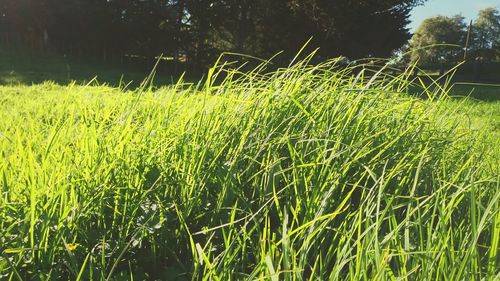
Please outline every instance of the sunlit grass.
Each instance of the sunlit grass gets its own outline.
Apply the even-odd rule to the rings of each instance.
[[[473,103],[447,100],[445,89],[426,93],[426,100],[407,95],[409,74],[390,77],[382,72],[369,75],[338,69],[334,60],[317,66],[308,66],[307,61],[269,73],[259,70],[242,73],[222,67],[212,69],[202,88],[180,82],[174,86],[155,90],[144,87],[135,91],[123,91],[117,88],[49,85],[0,87],[0,279],[15,280],[156,280],[396,280],[458,280],[498,278],[500,173],[498,139],[490,137],[494,127],[476,125],[486,115],[474,114]],[[491,104],[491,110],[498,113],[498,104]]]

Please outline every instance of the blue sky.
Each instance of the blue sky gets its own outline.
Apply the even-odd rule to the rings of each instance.
[[[414,9],[411,18],[412,22],[410,25],[410,30],[414,31],[423,20],[429,17],[437,15],[444,15],[448,16],[452,15],[461,14],[468,20],[475,19],[479,10],[491,6],[500,8],[500,0],[428,0],[425,4]]]

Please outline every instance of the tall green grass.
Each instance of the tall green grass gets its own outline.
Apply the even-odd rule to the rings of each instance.
[[[265,65],[244,73],[224,66],[212,68],[203,86],[180,82],[172,87],[153,90],[145,83],[138,91],[123,91],[117,88],[51,84],[0,88],[0,279],[13,280],[337,280],[494,280],[499,278],[500,184],[498,139],[487,137],[490,130],[475,129],[461,110],[468,106],[448,101],[445,88],[436,87],[425,93],[427,100],[408,95],[409,73],[392,76],[383,71],[370,74],[339,68],[335,60],[311,67],[306,60],[273,72],[264,72]]]

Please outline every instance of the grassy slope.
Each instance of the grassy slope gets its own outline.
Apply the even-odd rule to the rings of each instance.
[[[389,279],[395,276],[413,280],[491,278],[498,274],[499,204],[500,195],[498,145],[500,104],[452,101],[441,99],[423,101],[400,94],[406,87],[404,78],[363,81],[331,70],[329,63],[313,68],[302,65],[266,76],[248,72],[243,78],[229,78],[219,86],[206,86],[201,92],[184,85],[152,91],[125,92],[107,87],[58,86],[51,85],[0,87],[0,188],[0,275],[5,278],[42,279],[52,278],[129,280],[132,275],[135,279],[217,280],[256,279]]]

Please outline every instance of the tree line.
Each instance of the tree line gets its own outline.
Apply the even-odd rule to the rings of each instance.
[[[28,47],[35,52],[57,52],[105,60],[120,60],[125,56],[146,57],[167,56],[199,66],[210,64],[223,50],[267,58],[283,50],[285,58],[294,56],[305,42],[312,38],[311,47],[320,47],[318,54],[320,58],[344,55],[350,58],[369,57],[386,57],[406,43],[412,36],[406,27],[411,10],[425,0],[240,0],[0,0],[0,40],[5,44]]]
[[[414,34],[409,43],[403,50],[410,53],[407,59],[412,63],[417,63],[423,66],[436,66],[442,64],[452,65],[464,61],[475,62],[473,61],[484,62],[500,61],[500,12],[495,7],[489,7],[480,11],[476,19],[470,23],[466,22],[463,16],[459,15],[451,16],[437,16],[429,18],[423,21]]]

